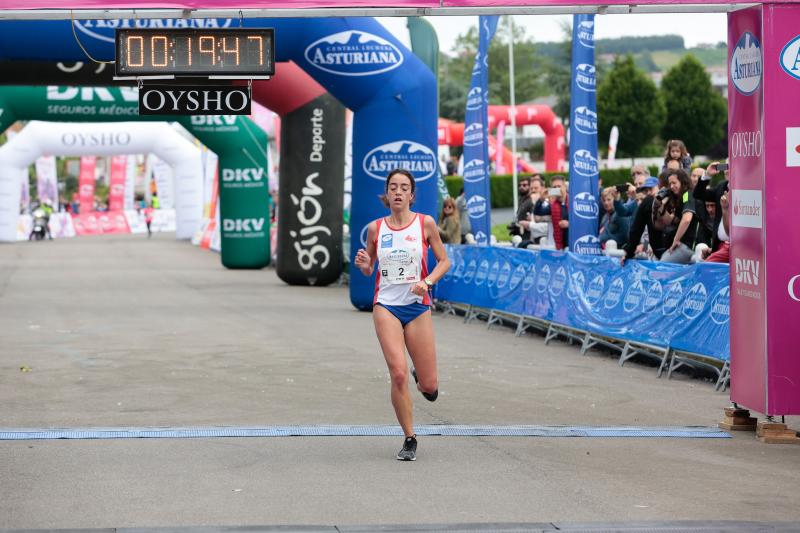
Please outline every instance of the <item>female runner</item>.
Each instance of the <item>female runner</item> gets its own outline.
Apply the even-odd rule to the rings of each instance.
[[[411,372],[421,393],[430,401],[435,401],[438,395],[438,382],[434,336],[430,305],[430,289],[451,267],[434,218],[409,210],[415,199],[415,179],[407,170],[397,169],[390,172],[385,184],[384,204],[392,210],[389,216],[371,222],[368,226],[367,249],[358,249],[354,263],[366,277],[372,275],[376,259],[378,266],[373,312],[374,325],[391,377],[391,400],[399,423],[405,435],[403,447],[397,455],[397,460],[416,461],[417,440],[413,428],[412,402],[408,391],[408,367],[404,352],[407,348],[413,364]],[[438,263],[432,272],[428,272],[427,262],[428,246],[432,249]]]

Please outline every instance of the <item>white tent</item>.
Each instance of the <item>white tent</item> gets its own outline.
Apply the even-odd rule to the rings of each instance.
[[[69,156],[90,155],[112,155],[153,153],[172,167],[176,218],[176,238],[181,239],[190,239],[201,223],[203,208],[203,172],[200,148],[184,138],[166,123],[128,122],[94,123],[71,123],[30,121],[21,132],[0,148],[0,241],[15,242],[22,180],[27,178],[29,165],[42,155],[65,155]]]

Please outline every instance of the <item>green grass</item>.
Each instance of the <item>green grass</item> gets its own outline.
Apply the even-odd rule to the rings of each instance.
[[[500,223],[492,226],[491,231],[492,235],[496,238],[498,242],[508,241],[509,242],[511,241],[511,237],[508,232],[507,225],[506,223]]]
[[[723,48],[713,48],[709,49],[701,48],[693,48],[685,50],[664,50],[651,52],[651,56],[654,62],[661,71],[665,72],[679,62],[682,57],[688,53],[693,54],[701,63],[707,67],[716,66],[724,66],[727,62],[727,49]]]

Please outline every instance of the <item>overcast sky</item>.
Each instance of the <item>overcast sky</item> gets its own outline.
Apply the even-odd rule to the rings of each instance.
[[[727,40],[727,23],[726,14],[702,14],[696,13],[682,14],[656,14],[608,15],[596,16],[596,39],[629,36],[641,36],[675,34],[683,36],[687,47],[693,47],[700,43],[714,43]],[[515,16],[514,23],[524,27],[527,35],[537,41],[558,41],[562,39],[560,21],[571,20],[571,15],[532,15],[530,16]],[[427,18],[436,28],[442,51],[449,53],[458,35],[465,33],[469,26],[477,24],[477,17],[453,17],[436,16]],[[378,20],[408,45],[408,35],[405,18],[379,18]]]

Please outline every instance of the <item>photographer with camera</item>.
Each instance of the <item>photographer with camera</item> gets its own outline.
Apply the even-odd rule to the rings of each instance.
[[[712,162],[707,168],[704,175],[699,180],[694,191],[694,196],[702,201],[714,203],[716,207],[714,215],[712,240],[710,252],[714,252],[705,260],[713,262],[729,262],[730,234],[723,223],[724,217],[727,213],[727,205],[723,208],[721,199],[725,196],[726,204],[728,203],[729,179],[729,165],[718,162]],[[719,172],[724,172],[725,179],[713,188],[709,189],[710,182],[713,177],[719,174]]]
[[[666,196],[660,190],[656,197],[661,205],[654,211],[655,223],[664,225],[664,243],[670,245],[661,257],[659,261],[682,264],[689,264],[692,258],[699,219],[696,212],[696,204],[691,189],[691,181],[688,174],[682,169],[666,170],[668,185]]]
[[[656,195],[659,191],[659,185],[666,185],[666,177],[663,172],[659,178],[649,177],[645,179],[641,187],[637,188],[636,192],[642,199],[633,217],[627,242],[624,246],[627,255],[623,260],[632,258],[646,252],[649,247],[656,258],[660,258],[664,251],[663,238],[663,231],[655,227],[653,212]],[[647,237],[643,238],[646,233]]]

